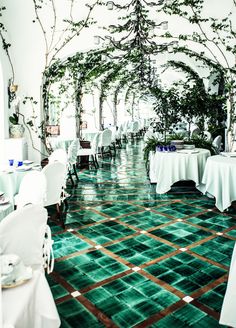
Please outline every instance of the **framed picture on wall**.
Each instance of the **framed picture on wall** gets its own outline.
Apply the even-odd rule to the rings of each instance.
[[[55,135],[60,135],[60,126],[58,125],[47,125],[46,128],[46,132],[50,135],[55,136],[53,135],[57,136]]]
[[[81,124],[81,129],[87,129],[88,124],[87,121],[83,121]]]

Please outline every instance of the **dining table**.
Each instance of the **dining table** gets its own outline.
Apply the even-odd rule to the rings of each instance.
[[[23,280],[18,283],[18,285],[0,290],[2,305],[2,326],[12,328],[22,327],[27,328],[40,328],[44,327],[51,328],[55,328],[60,327],[60,320],[49,286],[44,273],[40,270],[35,270],[33,274],[32,278],[28,280]]]
[[[209,150],[200,148],[193,149],[183,149],[175,151],[151,151],[149,154],[149,178],[151,183],[156,183],[156,192],[159,194],[163,194],[169,191],[174,183],[184,180],[191,180],[195,182],[197,188],[201,183],[203,174],[205,166],[207,159],[211,155]]]
[[[208,158],[206,164],[204,172],[202,179],[202,183],[199,187],[199,190],[204,194],[215,197],[215,206],[222,212],[226,210],[231,205],[232,201],[236,200],[236,187],[235,183],[236,179],[236,152],[234,153],[222,153],[222,155],[215,155]]]
[[[70,145],[73,141],[75,139],[60,137],[62,136],[52,136],[54,137],[49,137],[48,140],[53,150],[59,149],[63,149],[67,152]]]
[[[98,133],[102,131],[96,130],[92,130],[86,129],[88,130],[82,130],[81,132],[81,136],[82,140],[88,141],[92,142],[94,138],[97,134]]]
[[[8,167],[0,168],[0,192],[3,193],[2,200],[0,197],[0,221],[3,219],[14,210],[14,196],[18,193],[22,179],[27,173],[33,169],[37,170],[41,169],[40,165],[32,163],[31,165],[24,165],[21,167],[14,167],[12,166]]]
[[[235,289],[236,283],[236,245],[235,243],[231,259],[231,261],[229,273],[226,290],[224,297],[223,302],[221,309],[220,318],[219,323],[228,327],[236,327],[236,314],[235,310],[236,298],[236,287]]]

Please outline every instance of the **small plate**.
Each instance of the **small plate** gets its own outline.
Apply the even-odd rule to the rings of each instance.
[[[0,205],[3,205],[9,203],[9,198],[5,197],[1,199],[0,197]]]
[[[30,164],[31,164],[35,161],[29,160],[25,160],[24,159],[23,164],[27,165]]]
[[[223,156],[228,157],[236,157],[236,152],[221,152],[220,154]]]
[[[18,171],[27,171],[32,169],[32,166],[27,166],[29,165],[25,166],[20,166],[15,169]]]
[[[33,275],[33,273],[32,268],[28,267],[26,267],[25,273],[24,277],[21,277],[19,278],[15,281],[8,284],[3,284],[1,285],[2,289],[7,289],[16,287],[21,285],[25,283],[31,279]]]

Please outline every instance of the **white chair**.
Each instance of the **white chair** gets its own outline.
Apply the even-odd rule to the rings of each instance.
[[[92,158],[92,162],[95,168],[97,168],[99,167],[97,159],[98,149],[98,145],[100,138],[101,133],[99,131],[94,137],[91,143],[91,148],[81,148],[77,149],[77,156],[80,157],[87,156]]]
[[[136,137],[139,131],[139,122],[137,121],[133,121],[135,122],[131,122],[130,126],[127,132],[128,134],[129,135],[130,135],[132,139],[133,139],[135,135]]]
[[[66,165],[67,165],[68,157],[67,152],[63,149],[57,149],[53,151],[48,158],[49,162],[48,163],[50,164],[54,162],[58,161]]]
[[[64,182],[64,187],[66,186],[67,176],[67,172],[69,171],[68,166],[69,168],[68,160],[68,156],[67,151],[61,148],[57,148],[59,149],[55,149],[50,155],[48,159],[48,164],[54,163],[55,162],[59,162],[63,164],[67,167],[67,169],[65,173]],[[72,184],[73,187],[74,183],[72,176],[69,174],[68,174]]]
[[[56,328],[60,326],[60,321],[58,313],[49,287],[43,269],[44,265],[43,248],[45,240],[45,233],[47,230],[47,210],[40,205],[34,205],[30,204],[11,213],[0,222],[0,247],[3,254],[15,254],[20,258],[25,266],[30,266],[33,270],[32,277],[28,283],[10,290],[3,290],[2,295],[3,319],[3,327],[27,327],[43,328],[45,327]]]
[[[215,138],[212,143],[212,145],[216,150],[217,153],[219,153],[221,148],[222,137],[223,136],[219,135],[216,137]]]
[[[102,131],[98,145],[98,146],[101,150],[101,153],[102,157],[103,157],[105,153],[109,153],[112,158],[111,145],[112,147],[112,133],[109,129],[105,129],[107,130]],[[106,148],[109,150],[105,151],[105,149]]]
[[[67,169],[65,165],[59,162],[55,162],[45,166],[42,170],[42,171],[45,175],[47,183],[46,200],[44,204],[44,206],[56,205],[57,214],[59,219],[61,221],[63,228],[64,226],[64,222],[62,219],[62,210],[61,208],[64,203],[67,208],[68,206],[65,195],[64,188],[65,177]]]
[[[31,171],[26,174],[23,178],[20,185],[18,194],[14,196],[14,202],[18,209],[23,207],[27,204],[31,203],[32,204],[39,204],[43,206],[46,200],[46,192],[47,184],[45,176],[43,172],[35,171]]]
[[[192,125],[190,132],[190,136],[191,138],[195,136],[198,136],[200,133],[201,132],[198,126],[194,125],[193,127]]]
[[[75,185],[72,176],[73,173],[76,177],[77,181],[79,180],[76,169],[77,159],[78,146],[79,140],[77,139],[75,139],[70,145],[68,149],[67,159],[68,163],[68,173],[73,186]]]
[[[204,131],[203,134],[205,140],[211,142],[212,140],[212,136],[210,132],[208,131]]]

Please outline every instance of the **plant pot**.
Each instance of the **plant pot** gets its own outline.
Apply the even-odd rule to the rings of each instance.
[[[25,130],[24,126],[21,124],[17,124],[13,125],[10,125],[9,129],[10,135],[10,137],[15,138],[22,138]]]

